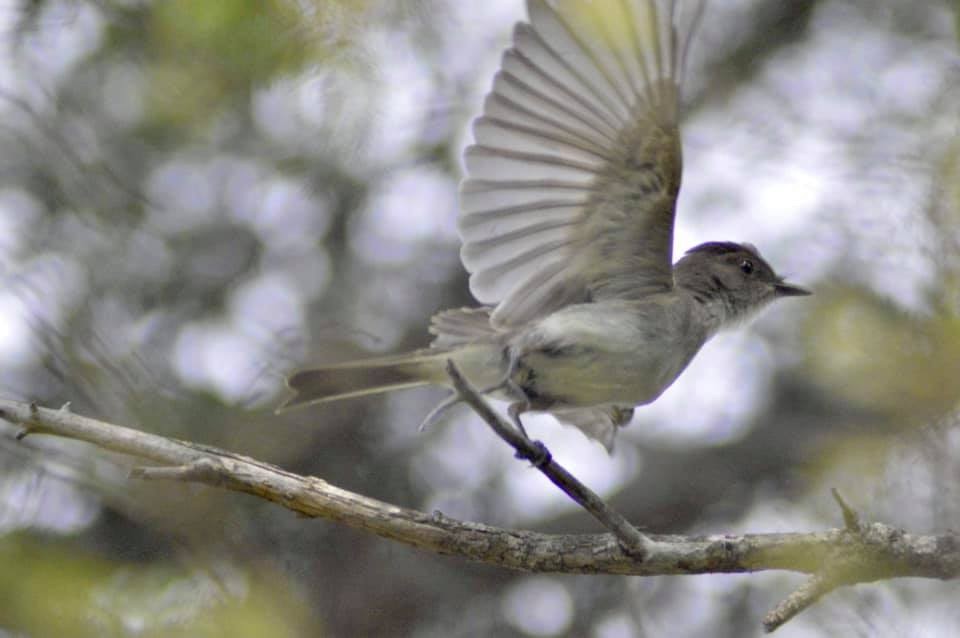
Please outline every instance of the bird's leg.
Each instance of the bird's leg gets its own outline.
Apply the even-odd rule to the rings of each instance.
[[[527,394],[519,383],[513,378],[518,368],[520,358],[511,348],[508,352],[508,361],[507,370],[504,378],[500,383],[498,389],[506,390],[511,396],[520,398],[520,400],[511,403],[508,409],[508,413],[513,423],[522,435],[529,440],[529,436],[521,422],[520,415],[531,409],[531,403]]]
[[[508,408],[508,413],[513,423],[522,434],[526,438],[529,440],[530,438],[523,425],[520,419],[520,415],[530,410],[530,403],[528,399],[522,401],[518,401],[510,404]]]

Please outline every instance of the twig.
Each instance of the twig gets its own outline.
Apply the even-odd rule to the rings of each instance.
[[[518,458],[528,460],[553,483],[613,533],[629,553],[644,557],[654,550],[654,542],[635,527],[620,514],[608,506],[601,498],[555,461],[543,443],[539,441],[533,441],[506,422],[462,375],[452,360],[447,361],[447,371],[459,396],[505,441],[515,449]]]
[[[835,589],[840,583],[834,582],[822,574],[817,574],[808,579],[805,583],[765,616],[763,623],[764,631],[771,633],[816,602],[822,597]]]
[[[836,488],[831,488],[831,494],[842,512],[845,528],[852,533],[859,533],[862,527],[860,518],[857,512],[848,505]]]
[[[34,432],[36,428],[31,425],[21,423],[21,428],[16,433],[14,438],[18,441],[23,441],[28,436]],[[38,406],[33,402],[31,402],[28,408],[32,416],[36,414],[38,410]]]

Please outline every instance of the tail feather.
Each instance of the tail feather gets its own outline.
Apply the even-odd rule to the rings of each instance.
[[[429,332],[435,336],[431,348],[444,348],[472,343],[487,340],[496,339],[497,332],[490,322],[491,308],[485,307],[450,309],[437,313],[432,317]]]
[[[388,358],[355,361],[299,371],[287,378],[287,386],[296,393],[289,398],[277,409],[278,413],[299,407],[442,382],[444,378],[444,364],[447,354],[433,350],[415,352]]]

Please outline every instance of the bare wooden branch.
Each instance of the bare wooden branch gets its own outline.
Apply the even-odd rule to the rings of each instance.
[[[663,575],[753,572],[767,570],[788,570],[816,576],[768,617],[770,630],[775,628],[774,612],[784,622],[834,587],[901,577],[948,579],[960,577],[960,534],[916,535],[879,523],[860,523],[858,531],[834,529],[822,532],[699,536],[648,535],[652,542],[643,558],[628,553],[613,534],[555,535],[504,529],[399,507],[338,488],[321,479],[294,474],[258,460],[200,444],[171,439],[83,417],[64,410],[45,409],[25,403],[0,399],[0,417],[30,435],[50,435],[88,442],[100,448],[156,464],[133,471],[135,476],[157,480],[189,481],[246,493],[278,504],[301,515],[326,518],[421,549],[516,570],[539,572],[635,575]]]

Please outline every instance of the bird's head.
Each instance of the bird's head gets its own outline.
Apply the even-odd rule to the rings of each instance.
[[[808,290],[784,281],[760,255],[756,247],[748,243],[720,242],[708,242],[690,249],[675,266],[674,277],[677,287],[691,292],[700,303],[721,304],[724,310],[723,324],[728,324],[742,321],[771,302],[779,298],[810,295]]]

